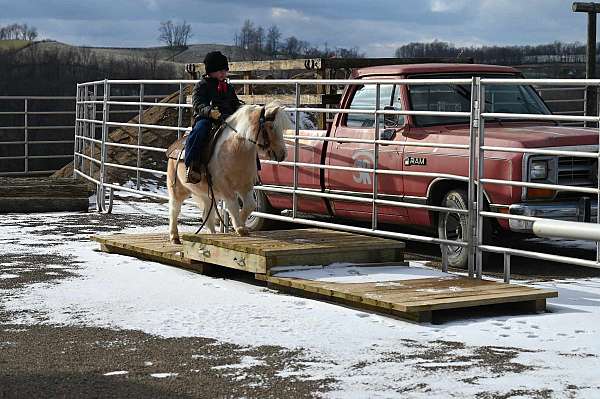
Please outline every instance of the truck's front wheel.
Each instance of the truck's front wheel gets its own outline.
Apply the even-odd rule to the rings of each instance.
[[[250,215],[246,222],[246,226],[249,231],[253,231],[268,230],[276,225],[276,221],[270,219],[266,219],[258,216]],[[259,190],[254,190],[254,194],[256,202],[256,211],[264,213],[270,213],[274,210],[269,203],[263,191]]]
[[[459,241],[467,241],[466,234],[468,230],[468,214],[447,212],[438,212],[438,235],[440,239]],[[444,197],[441,206],[449,208],[453,208],[467,210],[468,208],[467,194],[464,190],[456,189],[448,192]],[[461,246],[447,246],[448,260],[448,265],[452,267],[462,268],[466,268],[468,264],[468,248]]]

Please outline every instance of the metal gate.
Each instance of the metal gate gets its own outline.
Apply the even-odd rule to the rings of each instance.
[[[490,102],[485,89],[494,86],[522,85],[549,86],[599,86],[599,80],[543,79],[503,79],[474,77],[465,79],[442,79],[296,80],[231,80],[232,84],[244,84],[286,87],[295,93],[295,104],[286,109],[294,115],[295,131],[285,137],[292,148],[293,159],[279,163],[264,160],[260,162],[293,168],[293,183],[287,187],[260,185],[254,189],[267,192],[291,195],[293,205],[289,215],[254,212],[255,216],[264,218],[393,238],[440,244],[442,249],[442,268],[447,271],[447,250],[458,247],[468,248],[468,274],[481,279],[483,266],[482,257],[486,251],[504,254],[505,280],[510,280],[510,256],[514,255],[600,268],[600,216],[597,211],[600,206],[598,175],[598,146],[581,150],[572,148],[562,149],[487,146],[485,122],[489,120],[516,120],[521,119],[558,122],[599,122],[597,117],[500,112],[503,110],[485,109]],[[74,164],[74,174],[97,184],[99,210],[111,212],[112,192],[120,190],[168,200],[165,195],[145,190],[140,186],[140,172],[166,176],[166,171],[141,166],[141,151],[164,153],[167,149],[142,145],[142,129],[177,132],[178,136],[190,129],[182,118],[183,109],[193,107],[185,102],[183,87],[198,82],[193,80],[105,80],[78,84],[77,89]],[[545,156],[558,161],[561,157],[591,160],[588,166],[596,177],[593,183],[584,187],[566,184],[485,178],[485,154],[495,152],[521,153],[524,157]],[[593,197],[593,204],[588,203],[588,217],[595,213],[593,223],[553,221],[552,215],[516,214],[509,204],[497,204],[486,202],[486,189],[498,185],[505,185],[529,189],[543,189],[584,194]],[[596,241],[596,260],[590,260],[485,244],[483,240],[485,219],[507,220],[509,224],[521,223],[542,236],[578,238]],[[419,143],[382,139],[379,115],[406,115],[436,117],[459,117],[467,119],[469,124],[469,139],[467,144]],[[438,205],[403,202],[380,198],[378,182],[380,176],[409,176],[430,179],[442,177],[467,184],[468,204],[466,209],[450,208]],[[470,88],[468,110],[398,110],[382,107],[379,100],[382,85],[459,85]],[[379,160],[380,148],[382,146],[412,146],[457,149],[468,153],[469,164],[468,173],[460,174],[436,173],[382,169]],[[426,209],[435,213],[452,213],[467,218],[467,229],[462,240],[450,240],[424,235],[404,233],[381,225],[378,208],[382,206]],[[304,112],[334,114],[338,113],[371,115],[374,119],[374,136],[370,139],[337,138],[315,135],[300,135],[300,114]],[[374,109],[308,108],[300,105],[300,95],[302,87],[323,84],[343,86],[352,85],[375,85],[376,103]],[[372,146],[374,161],[372,167],[338,166],[300,162],[299,157],[300,140],[358,143]],[[298,198],[301,196],[359,202],[370,205],[372,217],[370,227],[307,218],[298,212]],[[369,196],[357,192],[333,193],[309,189],[299,184],[299,170],[304,169],[351,171],[370,174],[372,184]],[[144,107],[175,107],[178,113],[177,126],[141,124]],[[148,103],[143,101],[146,85],[180,85],[178,103]],[[137,151],[137,166],[119,164],[106,158],[108,147],[121,147]],[[114,105],[134,107],[138,111],[140,124],[110,121],[110,108]],[[135,188],[122,186],[107,180],[107,168],[118,168],[135,172]],[[111,142],[109,133],[110,129],[120,127],[137,128],[137,145]],[[116,101],[111,95],[111,87],[138,85],[140,98],[136,101]],[[96,135],[96,128],[102,131],[99,139]],[[102,118],[95,118],[100,109]],[[93,170],[98,172],[95,179]]]

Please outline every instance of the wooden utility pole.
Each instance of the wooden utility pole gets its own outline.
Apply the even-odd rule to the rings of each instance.
[[[597,15],[600,11],[600,3],[574,2],[572,5],[573,12],[584,12],[588,14],[587,40],[586,61],[586,79],[592,79],[596,78],[596,35]],[[587,86],[585,94],[585,105],[584,114],[587,116],[592,116],[597,115],[597,86]],[[589,124],[585,123],[587,127]]]

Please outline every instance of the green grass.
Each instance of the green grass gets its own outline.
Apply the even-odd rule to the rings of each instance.
[[[23,48],[30,44],[32,42],[25,40],[0,40],[0,49],[3,50],[18,50]]]

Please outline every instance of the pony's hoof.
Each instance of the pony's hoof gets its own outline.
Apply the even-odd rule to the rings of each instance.
[[[171,240],[170,240],[172,244],[177,245],[181,245],[182,243],[180,239],[178,238],[180,237],[175,237],[177,238],[171,238]]]
[[[249,231],[248,228],[245,227],[241,227],[236,229],[237,234],[241,236],[247,236],[249,235]]]

